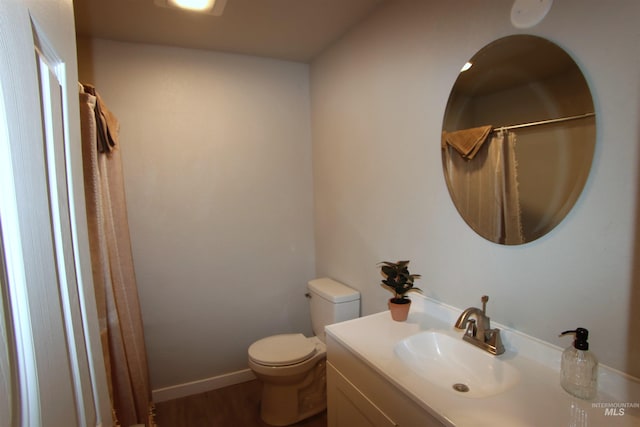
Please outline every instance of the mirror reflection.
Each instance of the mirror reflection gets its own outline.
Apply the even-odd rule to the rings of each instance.
[[[594,107],[590,91],[580,68],[565,51],[550,41],[535,36],[515,35],[495,41],[478,52],[469,62],[472,66],[459,74],[448,101],[443,122],[442,143],[443,167],[449,191],[456,208],[467,224],[483,237],[496,243],[512,245],[530,242],[545,235],[561,222],[575,204],[586,182],[594,154],[596,135]]]

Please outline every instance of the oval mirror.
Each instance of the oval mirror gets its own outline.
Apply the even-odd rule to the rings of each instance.
[[[481,236],[495,243],[511,245],[527,243],[544,236],[563,220],[577,200],[587,180],[595,148],[596,132],[593,100],[585,78],[577,65],[565,51],[553,43],[539,37],[526,35],[514,35],[494,41],[479,51],[460,72],[448,100],[443,121],[442,144],[443,167],[449,192],[458,211],[468,225]]]

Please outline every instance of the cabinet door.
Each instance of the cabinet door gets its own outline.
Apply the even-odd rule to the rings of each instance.
[[[362,393],[347,379],[329,363],[327,363],[328,399],[328,427],[376,427],[399,426],[393,421]]]

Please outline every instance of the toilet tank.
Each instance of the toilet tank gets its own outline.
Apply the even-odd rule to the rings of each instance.
[[[359,292],[341,283],[329,278],[320,278],[308,281],[311,321],[314,334],[324,342],[325,340],[325,326],[335,323],[356,318],[360,316],[360,296]]]

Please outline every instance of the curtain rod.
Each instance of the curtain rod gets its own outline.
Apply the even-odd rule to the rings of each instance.
[[[592,112],[579,115],[572,116],[545,120],[534,122],[525,123],[516,125],[505,126],[493,129],[492,132],[502,131],[515,129],[534,126],[562,122],[573,120],[581,119],[595,116],[595,113]]]

